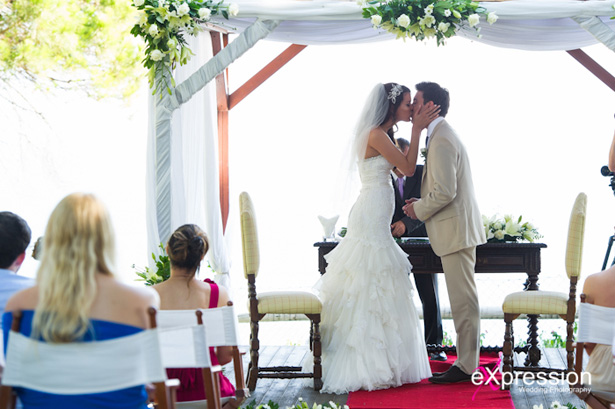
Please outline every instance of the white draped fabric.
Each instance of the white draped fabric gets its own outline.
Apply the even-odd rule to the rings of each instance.
[[[177,69],[174,76],[177,85],[171,95],[155,96],[150,97],[149,109],[147,189],[147,212],[148,244],[152,252],[161,242],[166,243],[173,230],[185,223],[194,223],[204,228],[209,237],[210,247],[208,258],[216,273],[216,282],[230,289],[230,280],[228,276],[230,261],[223,232],[220,208],[219,191],[217,130],[215,89],[213,85],[205,86],[236,59],[272,30],[278,23],[259,21],[218,54],[222,59],[212,58],[211,40],[208,32],[189,39],[189,46],[196,55],[184,66]]]
[[[274,0],[233,0],[239,7],[238,17],[214,22],[240,34],[229,46],[212,58],[207,34],[191,40],[191,48],[195,55],[187,66],[180,67],[175,74],[177,85],[172,94],[150,100],[150,125],[148,139],[147,215],[149,248],[154,250],[160,241],[166,241],[173,229],[186,221],[204,226],[211,239],[210,261],[215,270],[221,273],[217,281],[228,287],[230,283],[226,276],[231,266],[222,231],[219,197],[216,118],[216,105],[211,87],[207,87],[194,98],[191,97],[258,41],[266,37],[271,40],[301,44],[344,44],[391,40],[394,36],[382,30],[373,29],[369,20],[362,18],[361,7],[354,1],[317,0],[312,1]],[[500,17],[493,26],[481,20],[479,37],[474,29],[464,27],[458,34],[467,39],[500,47],[541,51],[574,49],[600,43],[615,51],[615,22],[609,19],[614,13],[615,0],[565,1],[540,0],[534,1],[514,1],[480,3],[489,12],[494,11]]]

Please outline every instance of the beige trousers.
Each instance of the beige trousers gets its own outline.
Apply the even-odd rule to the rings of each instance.
[[[464,373],[471,374],[479,365],[480,346],[479,342],[480,334],[480,313],[477,290],[474,278],[476,258],[476,247],[470,247],[441,257],[451,308],[454,324],[457,335],[456,343],[457,359],[454,365],[458,366]]]

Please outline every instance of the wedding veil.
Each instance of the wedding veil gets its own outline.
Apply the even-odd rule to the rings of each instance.
[[[387,95],[384,84],[379,83],[372,90],[368,97],[355,128],[355,133],[350,155],[351,161],[350,165],[353,167],[359,162],[364,161],[368,139],[371,130],[380,126],[386,117],[389,106]]]

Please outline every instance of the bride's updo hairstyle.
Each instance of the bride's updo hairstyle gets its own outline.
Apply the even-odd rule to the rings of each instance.
[[[93,194],[73,193],[60,201],[50,216],[43,239],[45,248],[37,274],[37,282],[39,289],[39,298],[33,320],[32,336],[37,338],[40,336],[48,342],[65,343],[81,339],[90,326],[89,313],[97,292],[96,279],[97,274],[113,275],[112,270],[115,257],[115,249],[114,234],[109,215],[104,205]]]
[[[397,110],[403,101],[403,97],[405,93],[410,93],[410,89],[405,86],[395,83],[390,83],[382,84],[380,83],[375,85],[369,95],[361,112],[357,123],[355,127],[354,138],[351,143],[350,156],[351,161],[349,169],[353,169],[352,165],[365,159],[366,148],[369,135],[372,130],[380,126],[395,116]],[[387,133],[394,143],[394,131],[392,129]]]
[[[186,269],[191,273],[189,279],[193,277],[199,269],[202,258],[203,259],[209,248],[208,238],[201,228],[194,224],[185,224],[174,231],[169,240],[167,246],[167,252],[172,267]]]
[[[388,107],[387,112],[385,117],[380,124],[380,126],[392,118],[394,118],[397,111],[402,102],[405,93],[410,93],[410,89],[403,85],[395,83],[385,83],[384,86],[387,98],[388,103]],[[387,133],[393,142],[395,142],[393,129],[389,129]]]

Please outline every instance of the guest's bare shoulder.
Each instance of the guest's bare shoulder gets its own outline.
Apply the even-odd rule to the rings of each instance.
[[[219,286],[219,296],[218,307],[226,306],[228,302],[230,299],[227,289],[223,286]]]
[[[35,309],[38,302],[38,287],[36,284],[35,286],[19,291],[12,295],[7,302],[5,307],[5,311],[24,310],[31,310]]]

